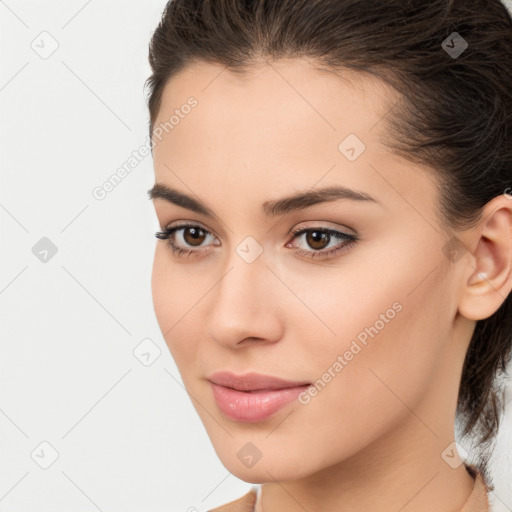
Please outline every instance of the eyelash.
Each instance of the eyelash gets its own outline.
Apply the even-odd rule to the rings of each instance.
[[[318,232],[328,234],[336,239],[341,240],[345,242],[342,246],[332,249],[320,251],[309,251],[296,248],[295,253],[309,258],[326,257],[348,250],[359,240],[358,236],[323,227],[321,228],[314,228],[302,229],[298,228],[291,232],[293,236],[292,240],[300,235],[311,232]],[[185,224],[167,228],[160,232],[156,232],[155,236],[160,239],[166,240],[173,253],[179,257],[185,257],[206,251],[204,249],[194,250],[188,249],[184,249],[175,244],[175,232],[182,229],[191,228],[198,228],[208,235],[212,235],[209,231],[203,228],[199,225],[191,224]]]

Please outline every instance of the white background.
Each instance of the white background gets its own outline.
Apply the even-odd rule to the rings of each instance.
[[[0,220],[2,229],[0,287],[1,329],[0,394],[0,512],[203,511],[241,496],[252,486],[234,477],[222,466],[186,393],[158,327],[153,310],[150,285],[152,259],[158,225],[146,192],[154,181],[150,154],[103,200],[96,199],[91,191],[105,182],[146,140],[149,121],[142,87],[150,72],[147,57],[149,40],[165,4],[164,0],[139,1],[115,0],[32,1],[0,0],[2,59],[0,80],[2,181],[0,189]],[[496,486],[495,511],[512,510],[512,493],[510,485],[512,414],[509,407],[492,464]],[[162,354],[148,367],[132,354],[137,344],[149,337],[153,352]],[[45,236],[57,247],[57,253],[42,263],[31,250]],[[40,466],[51,462],[52,449],[41,442],[48,442],[59,456],[46,470]],[[45,59],[38,55],[58,44],[56,51]]]

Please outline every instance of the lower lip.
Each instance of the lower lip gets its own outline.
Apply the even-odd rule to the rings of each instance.
[[[297,398],[299,394],[309,387],[308,385],[272,390],[265,390],[249,392],[240,391],[215,384],[210,382],[216,402],[220,410],[228,417],[234,420],[244,422],[257,422],[265,420],[282,408]]]

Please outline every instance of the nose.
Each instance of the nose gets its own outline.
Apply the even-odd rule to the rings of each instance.
[[[207,319],[207,337],[225,348],[242,348],[257,342],[263,344],[274,343],[283,337],[284,319],[282,293],[279,289],[280,282],[276,277],[267,267],[263,259],[250,263],[243,261],[231,260],[232,264],[212,291],[211,306]]]

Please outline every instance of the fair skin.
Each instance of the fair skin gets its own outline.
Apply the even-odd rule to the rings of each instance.
[[[208,232],[197,246],[183,228],[175,239],[180,248],[205,252],[183,257],[173,254],[166,240],[157,240],[152,279],[153,300],[157,320],[189,394],[221,461],[231,473],[248,482],[262,483],[262,500],[258,507],[266,512],[330,511],[455,512],[466,502],[474,483],[462,464],[453,469],[441,455],[454,440],[455,407],[464,357],[476,321],[494,314],[511,290],[512,228],[512,201],[503,195],[488,203],[478,226],[455,234],[467,249],[455,262],[446,257],[445,245],[452,235],[436,214],[438,195],[433,171],[395,156],[379,141],[385,130],[384,116],[397,98],[394,91],[367,75],[352,75],[353,82],[343,80],[336,74],[315,70],[308,61],[294,59],[262,64],[243,80],[217,64],[194,63],[167,83],[155,125],[164,122],[193,95],[199,104],[154,146],[155,181],[202,201],[215,215],[200,214],[159,198],[153,201],[161,231],[170,224],[191,223]],[[218,408],[206,377],[215,371],[228,370],[238,374],[254,371],[296,381],[315,382],[344,353],[363,330],[373,325],[395,302],[403,306],[307,405],[295,401],[262,422],[248,423],[230,419]],[[337,184],[372,196],[376,201],[338,199],[272,218],[262,212],[263,202]],[[344,246],[335,238],[323,246],[309,244],[305,234],[293,238],[290,231],[299,226],[312,229],[325,227],[359,236],[355,244],[327,257],[312,258],[308,254]],[[337,147],[352,132],[367,146],[357,159],[350,162]],[[251,264],[240,257],[236,247],[250,235],[263,251]],[[263,456],[250,468],[236,454],[249,441]]]

